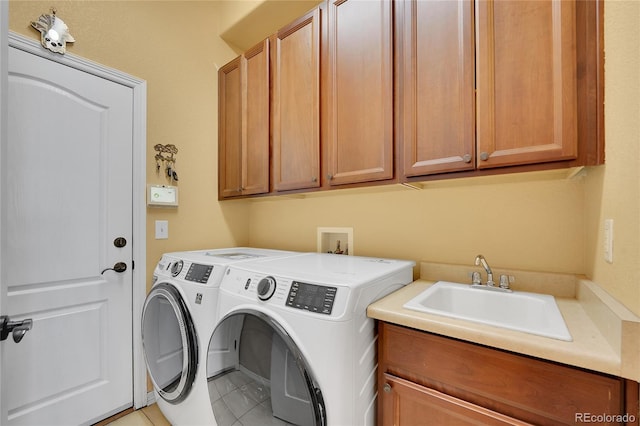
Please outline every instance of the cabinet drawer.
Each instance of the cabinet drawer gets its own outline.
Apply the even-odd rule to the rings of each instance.
[[[536,424],[574,424],[579,413],[624,414],[624,380],[596,373],[461,341],[388,324],[380,323],[380,360],[381,374],[388,373],[506,415]]]

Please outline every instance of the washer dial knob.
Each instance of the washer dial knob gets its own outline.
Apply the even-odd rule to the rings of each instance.
[[[171,267],[171,274],[174,278],[175,277],[181,273],[183,266],[183,261],[181,260],[177,260]]]
[[[275,292],[276,288],[276,281],[272,276],[267,276],[259,281],[257,288],[258,299],[266,301],[271,298]]]

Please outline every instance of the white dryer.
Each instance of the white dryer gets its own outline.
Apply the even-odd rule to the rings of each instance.
[[[212,337],[208,364],[209,390],[217,425],[246,424],[283,424],[333,426],[374,425],[376,412],[376,334],[374,321],[365,315],[368,304],[413,281],[413,261],[308,253],[293,257],[256,260],[230,266],[225,273],[220,289],[219,302],[220,319]]]
[[[216,324],[219,286],[226,270],[229,265],[251,260],[297,255],[293,252],[242,247],[171,253],[164,254],[154,270],[153,286],[144,303],[142,319],[142,339],[147,369],[153,384],[158,406],[169,421],[174,425],[215,424],[208,393],[206,370],[207,349]]]

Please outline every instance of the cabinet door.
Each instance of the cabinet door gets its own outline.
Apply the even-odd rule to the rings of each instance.
[[[221,68],[218,73],[219,87],[219,198],[265,193],[269,191],[269,41],[265,40]]]
[[[240,195],[242,183],[241,169],[242,165],[241,149],[242,145],[242,89],[243,85],[241,67],[242,57],[238,57],[219,69],[218,75],[219,115],[218,150],[219,157],[218,164],[218,180],[219,198],[225,198]]]
[[[320,110],[320,10],[316,9],[277,33],[272,39],[272,76],[273,80],[272,101],[272,128],[273,146],[272,167],[273,187],[277,191],[318,187],[320,183],[320,134],[319,130]]]
[[[440,392],[388,374],[384,374],[385,379],[378,394],[381,395],[382,413],[383,411],[382,426],[420,426],[432,425],[436,426],[493,425],[530,425],[530,424],[501,414]]]
[[[244,54],[246,71],[246,89],[243,95],[245,100],[244,105],[245,114],[243,139],[242,144],[242,195],[249,195],[269,192],[269,59],[269,42],[267,38],[261,43],[255,46]]]
[[[403,10],[403,47],[401,60],[403,79],[402,97],[403,109],[403,121],[402,154],[404,175],[408,177],[462,170],[473,170],[475,166],[474,72],[474,44],[472,27],[473,2],[468,0],[452,1],[436,1],[406,0],[402,2]]]
[[[328,0],[328,57],[326,75],[323,79],[326,83],[327,112],[326,153],[327,158],[326,171],[329,185],[335,185],[389,179],[393,177],[393,91],[392,12],[393,2],[387,1]]]
[[[575,1],[529,1],[487,0],[476,2],[477,72],[477,140],[479,156],[478,168],[484,168],[572,159],[577,155],[576,43],[575,38],[576,24]]]
[[[478,406],[485,407],[508,416],[539,425],[575,424],[580,413],[599,413],[609,420],[601,424],[613,424],[627,412],[636,415],[638,408],[636,391],[631,397],[635,402],[633,406],[625,407],[625,391],[624,380],[611,376],[525,356],[382,322],[378,326],[379,384],[386,381],[385,372]],[[379,418],[386,416],[384,406],[380,406]]]

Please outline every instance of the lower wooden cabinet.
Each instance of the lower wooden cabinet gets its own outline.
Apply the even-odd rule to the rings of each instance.
[[[624,379],[508,352],[381,322],[379,322],[378,424],[385,426],[445,425],[564,425],[590,423],[596,418],[599,425],[638,425],[638,383]]]
[[[446,394],[388,374],[384,374],[383,396],[382,400],[384,405],[382,409],[383,416],[382,425],[391,425],[416,426],[421,425],[461,426],[468,425],[529,425],[529,423],[523,422]]]

